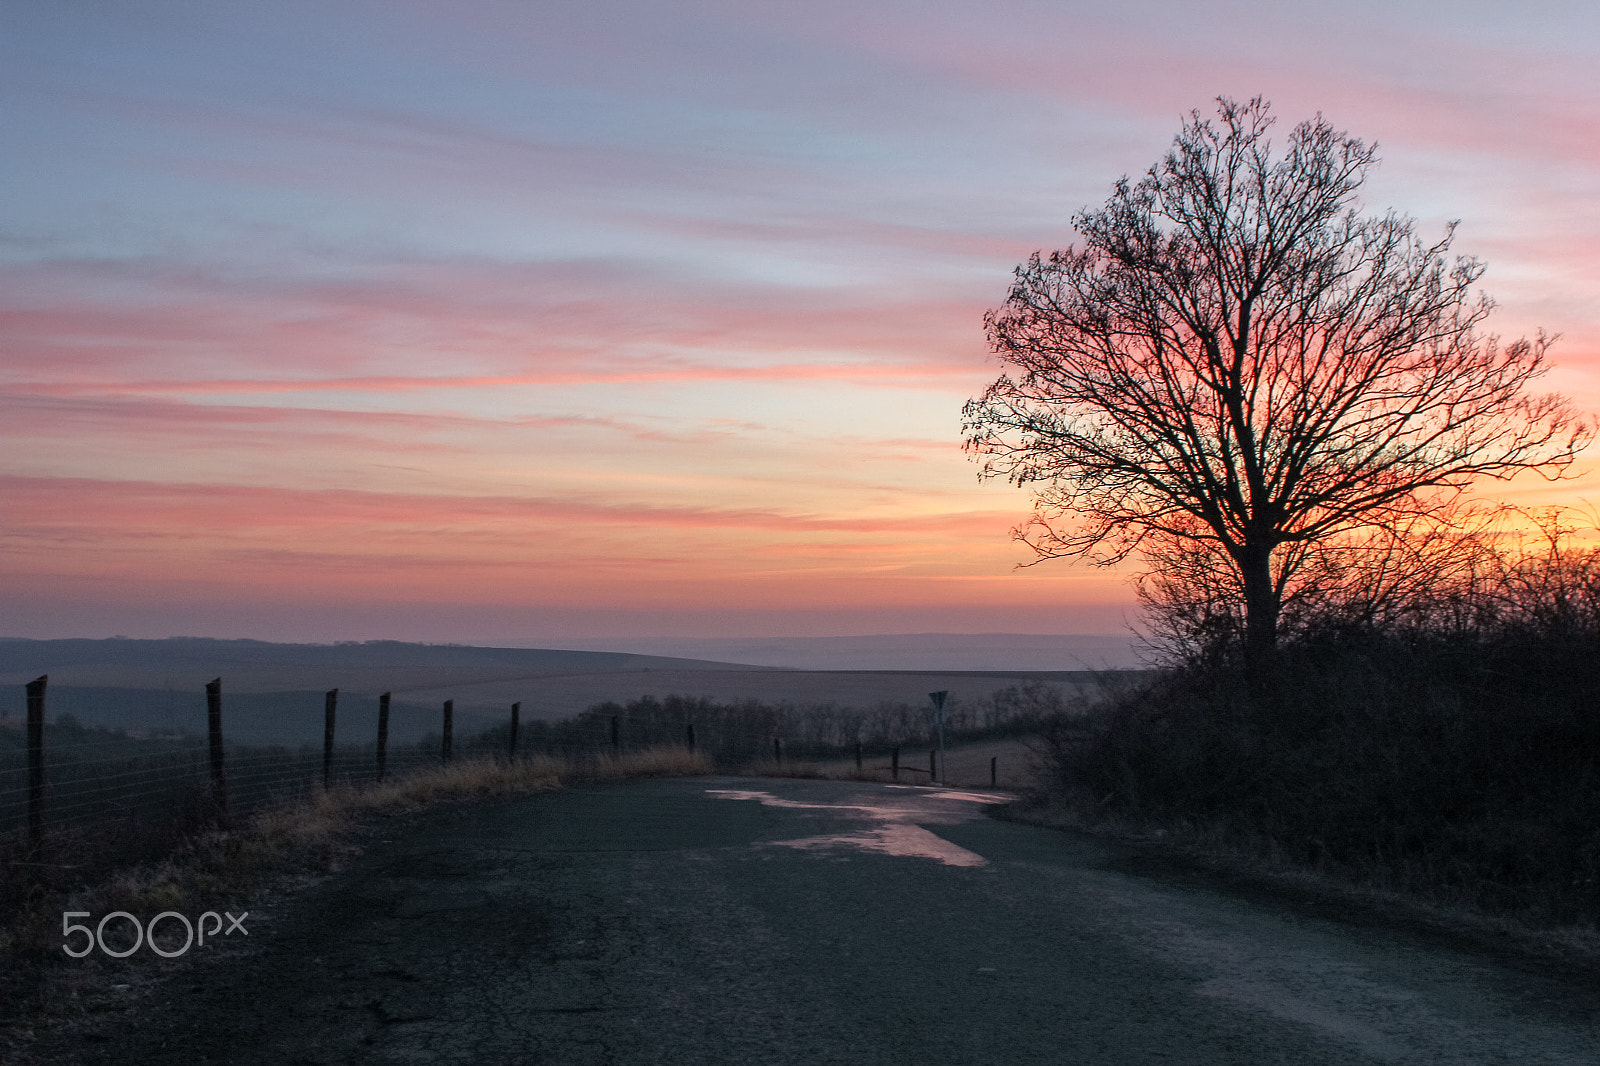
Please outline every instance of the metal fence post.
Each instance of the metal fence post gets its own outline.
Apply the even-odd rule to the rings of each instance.
[[[511,714],[508,747],[508,759],[514,762],[516,758],[520,710],[520,702],[514,702],[511,707]]]
[[[442,739],[442,762],[447,764],[451,761],[452,749],[453,709],[453,700],[445,700],[443,706]]]
[[[691,722],[686,725],[686,738],[688,751],[692,754],[695,750],[696,744],[694,726]]]
[[[224,769],[224,757],[221,710],[221,681],[220,677],[205,685],[207,713],[211,778],[214,803],[219,813],[226,812],[227,802]]]
[[[990,764],[990,789],[996,788],[997,776],[997,756],[991,757]]]
[[[334,688],[325,694],[325,728],[323,762],[323,787],[326,791],[330,786],[335,733],[335,723],[338,689]]]
[[[379,698],[378,728],[376,752],[376,779],[380,784],[383,780],[385,771],[386,748],[391,697],[391,692],[383,692]]]
[[[27,737],[29,780],[28,821],[30,846],[35,853],[42,847],[43,830],[42,815],[44,780],[44,765],[43,761],[45,698],[48,675],[43,675],[26,685]]]
[[[891,763],[892,777],[894,781],[899,781],[899,775],[900,748],[897,746],[892,749],[891,758]]]

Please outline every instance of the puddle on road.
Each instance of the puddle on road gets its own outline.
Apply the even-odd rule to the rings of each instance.
[[[829,810],[875,823],[856,832],[821,835],[791,840],[769,842],[768,846],[779,846],[807,850],[836,849],[858,849],[905,857],[931,858],[947,865],[962,867],[982,867],[989,861],[976,853],[947,841],[916,823],[920,820],[949,825],[967,818],[894,806],[816,803],[786,799],[765,791],[708,789],[706,794],[722,799],[758,801],[765,805],[779,808]],[[918,789],[918,794],[927,798],[986,803],[1003,802],[1010,797],[945,790]]]
[[[799,849],[856,848],[905,857],[933,858],[947,865],[962,867],[978,867],[987,865],[987,860],[978,854],[954,844],[919,826],[908,824],[895,824],[851,834],[825,835],[794,840],[772,842],[770,846],[781,846]]]
[[[1003,795],[946,790],[938,790],[925,793],[929,798],[940,799],[952,799],[989,804],[1003,803],[1015,798],[1009,794]]]

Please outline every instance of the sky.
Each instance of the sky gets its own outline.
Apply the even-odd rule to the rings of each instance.
[[[758,2],[290,0],[256,3],[4,0],[0,14],[0,636],[190,635],[291,640],[397,639],[538,645],[628,637],[814,637],[877,633],[1117,633],[1134,615],[1127,574],[1033,556],[1008,535],[1030,509],[1021,489],[980,481],[960,446],[960,407],[999,373],[981,326],[1027,255],[1072,244],[1072,215],[1161,158],[1185,115],[1220,96],[1269,98],[1283,131],[1316,113],[1380,148],[1363,203],[1412,215],[1428,235],[1459,219],[1456,249],[1485,259],[1497,334],[1561,333],[1545,384],[1595,412],[1600,400],[1600,7],[1574,3],[1390,3]],[[1567,481],[1518,480],[1491,493],[1525,504],[1600,502],[1600,464],[1591,450]]]

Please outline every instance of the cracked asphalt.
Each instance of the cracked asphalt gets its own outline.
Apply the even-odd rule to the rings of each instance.
[[[1137,872],[1124,851],[1083,838],[983,817],[986,796],[851,782],[717,778],[644,781],[457,806],[397,821],[344,871],[252,918],[249,951],[194,963],[116,1026],[116,1039],[82,1047],[72,1061],[122,1064],[209,1063],[896,1064],[1131,1064],[1600,1063],[1600,1006],[1594,990],[1521,971],[1402,932],[1347,925],[1273,901],[1233,896],[1177,876]]]

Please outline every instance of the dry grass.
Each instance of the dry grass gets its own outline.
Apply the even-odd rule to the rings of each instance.
[[[603,754],[576,761],[566,773],[569,780],[615,780],[629,778],[670,776],[696,776],[715,772],[710,756],[703,752],[693,751],[682,745],[665,745],[617,755]]]
[[[329,789],[293,803],[267,809],[230,828],[208,830],[182,842],[168,858],[123,870],[102,882],[28,908],[53,914],[61,907],[98,913],[119,909],[140,912],[203,907],[248,889],[263,871],[279,866],[331,868],[350,847],[349,834],[362,820],[376,814],[406,812],[442,802],[550,790],[572,782],[712,773],[710,759],[681,747],[664,747],[570,761],[540,755],[509,762],[494,758],[473,759],[402,775],[375,787]],[[25,919],[0,930],[0,955],[27,946],[29,920]],[[50,954],[59,948],[59,928],[44,929]]]
[[[742,776],[820,779],[836,776],[826,772],[822,764],[806,761],[765,759],[747,763],[738,768],[737,773]]]
[[[60,911],[69,910],[102,913],[117,910],[151,914],[166,910],[200,910],[243,895],[270,871],[330,869],[351,849],[350,833],[363,818],[377,813],[411,810],[442,801],[492,795],[504,795],[557,788],[572,771],[558,760],[537,757],[512,763],[476,759],[409,774],[371,788],[337,788],[258,813],[231,827],[210,829],[181,841],[168,857],[121,870],[98,883],[65,893],[39,893],[15,920],[0,928],[0,956],[51,957],[60,953]]]

